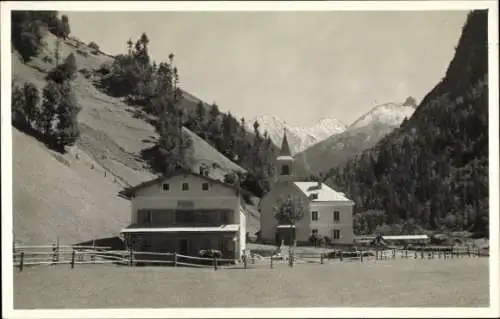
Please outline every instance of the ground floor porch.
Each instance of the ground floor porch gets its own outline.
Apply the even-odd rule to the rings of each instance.
[[[218,250],[222,253],[221,259],[227,259],[240,260],[242,252],[240,248],[240,244],[239,231],[196,232],[190,231],[180,231],[174,232],[166,231],[162,232],[158,231],[144,231],[128,232],[124,231],[123,234],[125,241],[126,247],[138,253],[143,252],[170,253],[174,253],[187,256],[200,257],[200,250]],[[149,255],[148,259],[168,259],[173,256]],[[147,257],[145,253],[143,257]]]

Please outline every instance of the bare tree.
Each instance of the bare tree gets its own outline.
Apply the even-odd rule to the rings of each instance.
[[[277,205],[273,208],[274,212],[274,216],[280,225],[290,225],[295,226],[295,224],[303,218],[304,214],[304,206],[301,198],[294,197],[289,194],[285,200],[283,197],[279,197]]]
[[[294,197],[289,194],[285,200],[281,196],[278,200],[277,205],[273,207],[275,219],[278,221],[278,225],[287,225],[291,227],[292,235],[292,243],[289,247],[289,264],[292,268],[293,264],[293,252],[292,248],[296,241],[296,236],[295,227],[296,223],[302,219],[304,215],[304,206],[301,198]]]

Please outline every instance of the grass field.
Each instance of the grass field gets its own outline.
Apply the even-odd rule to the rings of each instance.
[[[289,268],[282,264],[272,269],[265,267],[254,269],[223,269],[219,270],[159,267],[130,267],[91,265],[78,265],[72,270],[68,265],[27,267],[21,272],[15,269],[14,280],[14,309],[103,308],[120,308],[211,307],[389,307],[489,307],[488,258],[462,258],[450,260],[404,260],[352,262],[334,262],[326,264],[304,264]]]

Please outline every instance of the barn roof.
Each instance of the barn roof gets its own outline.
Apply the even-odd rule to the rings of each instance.
[[[168,175],[164,175],[159,177],[139,184],[135,186],[126,188],[119,193],[120,196],[130,199],[136,192],[140,190],[153,185],[158,184],[173,177],[180,175],[189,175],[197,177],[206,180],[210,182],[215,183],[227,188],[233,189],[235,192],[239,193],[239,189],[237,186],[230,184],[224,182],[210,177],[187,170],[180,170]]]
[[[336,191],[331,188],[323,183],[319,184],[318,182],[294,182],[294,185],[308,197],[314,202],[323,202],[327,201],[338,202],[349,202],[354,203],[349,199],[348,199],[344,193]],[[317,194],[317,198],[312,198],[312,194]]]

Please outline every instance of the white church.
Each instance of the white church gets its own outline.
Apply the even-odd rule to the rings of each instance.
[[[274,207],[278,205],[281,197],[284,201],[289,196],[302,202],[304,209],[304,215],[295,225],[295,233],[297,244],[307,244],[313,232],[328,238],[331,244],[348,244],[353,243],[353,212],[354,202],[347,198],[343,193],[336,191],[322,183],[300,181],[294,171],[294,158],[291,154],[285,131],[280,152],[276,160],[276,175],[271,191],[265,195],[260,204],[261,217],[260,215],[261,237],[262,241],[266,243],[279,244],[282,239],[279,233],[278,221],[276,220]]]

